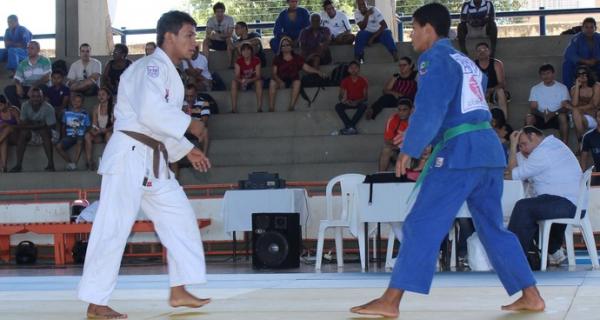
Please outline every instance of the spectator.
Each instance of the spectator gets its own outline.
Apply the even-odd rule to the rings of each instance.
[[[299,39],[299,43],[301,54],[307,63],[318,70],[320,65],[330,64],[332,60],[331,52],[329,46],[331,39],[331,34],[329,29],[321,26],[321,20],[320,15],[315,13],[310,16],[310,26],[302,30]]]
[[[292,41],[292,46],[297,48],[297,41],[302,30],[310,25],[309,11],[304,8],[298,6],[299,0],[286,0],[289,7],[281,11],[276,20],[273,32],[274,36],[270,41],[270,46],[276,56],[278,54],[281,47],[280,43],[284,37],[290,38]]]
[[[516,180],[527,180],[532,184],[534,196],[529,198],[519,200],[513,209],[508,227],[518,238],[525,253],[529,251],[536,233],[539,220],[561,218],[572,218],[575,214],[580,180],[582,175],[578,161],[569,148],[559,140],[552,136],[544,137],[542,131],[534,127],[525,127],[520,131],[513,132],[510,137],[510,155],[508,167],[508,172],[511,179]],[[550,265],[558,265],[566,259],[561,247],[564,238],[565,224],[554,224],[552,226],[548,248]],[[517,145],[520,150],[517,154]]]
[[[563,72],[563,83],[569,87],[573,85],[575,78],[575,73],[578,65],[583,65],[589,67],[595,74],[596,79],[599,79],[600,75],[600,34],[596,32],[597,27],[595,19],[591,17],[588,17],[583,20],[581,32],[576,34],[570,41],[564,53]]]
[[[240,21],[235,24],[235,33],[237,37],[233,43],[234,47],[233,53],[234,61],[236,61],[238,55],[241,55],[241,46],[245,43],[249,43],[252,47],[254,54],[260,59],[262,67],[266,66],[266,56],[263,50],[261,38],[260,34],[256,32],[249,32],[247,24],[244,22]]]
[[[324,12],[321,12],[321,25],[328,28],[331,32],[332,38],[331,45],[350,45],[354,42],[355,38],[351,31],[351,26],[348,18],[344,12],[335,10],[332,0],[325,0],[323,3]]]
[[[92,96],[97,94],[102,70],[102,65],[100,61],[94,58],[91,58],[91,46],[86,43],[80,44],[80,59],[71,64],[67,77],[67,84],[71,91],[81,93],[87,96]]]
[[[98,104],[94,109],[92,115],[91,128],[85,133],[85,143],[86,165],[89,170],[96,170],[96,164],[93,160],[93,145],[100,143],[108,143],[109,140],[113,132],[113,127],[114,119],[112,97],[109,90],[103,87],[98,90]]]
[[[408,127],[408,119],[412,110],[412,100],[405,98],[401,98],[397,103],[397,111],[388,118],[384,133],[384,145],[379,158],[379,171],[387,171],[392,158],[396,159],[400,148],[403,142],[405,132]]]
[[[233,46],[232,39],[235,23],[233,18],[229,15],[225,15],[225,5],[221,2],[217,2],[213,7],[214,16],[208,19],[206,26],[206,37],[203,42],[203,54],[207,59],[209,56],[209,48],[218,51],[227,51],[228,61],[230,66],[233,66],[232,55],[232,50]]]
[[[460,19],[457,29],[457,37],[461,51],[467,56],[466,41],[467,36],[474,36],[474,37],[485,34],[489,37],[491,48],[491,57],[495,56],[496,45],[497,41],[497,26],[495,20],[495,13],[494,6],[491,0],[469,0],[471,1],[464,2],[461,10]]]
[[[339,98],[340,102],[335,107],[336,112],[344,123],[344,128],[340,130],[340,134],[345,135],[352,135],[358,133],[356,126],[358,122],[366,110],[368,98],[368,83],[367,79],[359,75],[360,69],[360,64],[356,60],[349,63],[348,70],[349,74],[350,75],[343,79],[340,85]],[[351,120],[344,111],[348,109],[357,109]]]
[[[190,60],[182,60],[182,67],[186,76],[189,78],[187,82],[195,85],[198,91],[211,91],[213,82],[212,75],[208,68],[208,60],[203,54],[199,52],[199,48],[200,47],[196,46],[194,54]]]
[[[19,123],[20,113],[18,108],[10,106],[6,98],[2,95],[0,95],[0,173],[7,173],[8,145],[11,144],[16,144],[18,138],[18,134],[16,131],[16,127]]]
[[[69,88],[64,83],[64,74],[60,71],[52,71],[51,78],[51,85],[46,91],[46,99],[54,108],[57,115],[61,115],[64,110],[68,105],[71,92]]]
[[[40,44],[36,41],[30,41],[27,47],[28,58],[19,63],[14,78],[15,85],[10,85],[5,88],[5,92],[6,98],[14,105],[20,108],[21,104],[20,99],[27,98],[29,91],[32,87],[39,87],[45,94],[51,73],[51,63],[49,59],[39,54],[40,50]]]
[[[248,43],[244,43],[241,48],[241,57],[237,59],[234,71],[234,78],[231,83],[232,114],[237,112],[237,102],[238,90],[243,90],[243,91],[254,88],[256,92],[257,106],[257,112],[262,112],[262,105],[263,83],[261,73],[260,59],[253,54],[253,47]]]
[[[145,45],[145,55],[147,56],[153,54],[157,46],[155,42],[151,41],[152,42],[147,42]]]
[[[376,7],[367,5],[366,0],[357,0],[357,11],[355,11],[355,20],[360,29],[356,36],[356,40],[354,53],[355,57],[358,61],[364,61],[364,50],[365,46],[370,46],[377,42],[379,42],[383,44],[393,57],[395,63],[398,61],[398,51],[391,32],[388,28],[387,24],[381,12]]]
[[[82,151],[86,133],[90,126],[91,122],[88,113],[83,108],[84,99],[82,94],[78,93],[74,93],[71,100],[71,108],[65,111],[62,118],[63,129],[62,138],[56,145],[57,153],[67,162],[66,169],[68,171],[73,171],[77,169],[77,165]],[[67,151],[74,146],[76,147],[75,156],[71,158]]]
[[[600,104],[600,83],[596,82],[588,67],[584,66],[581,66],[577,69],[575,85],[571,89],[571,101],[572,109],[571,109],[573,121],[578,139],[580,141],[585,132],[595,129],[598,125],[595,119],[595,112]]]
[[[476,49],[477,57],[475,62],[481,71],[486,75],[488,80],[486,94],[486,100],[489,102],[497,101],[497,106],[504,112],[505,116],[508,116],[507,96],[505,90],[505,84],[506,86],[504,69],[502,61],[501,61],[490,56],[490,50],[488,44],[483,42],[476,45]]]
[[[114,45],[113,54],[112,53],[113,59],[109,61],[106,65],[102,74],[102,86],[107,87],[111,92],[112,96],[117,96],[119,83],[121,74],[132,64],[131,60],[127,59],[128,51],[128,46],[119,43]]]
[[[600,169],[600,126],[594,130],[590,131],[584,135],[582,144],[581,157],[580,161],[582,169],[586,170],[593,164],[595,166],[594,171],[599,173]],[[592,178],[592,183],[596,185],[600,184],[600,177],[596,176]],[[600,110],[595,111],[595,120],[600,123]],[[590,153],[591,155],[591,160],[593,160],[592,164],[590,164]]]
[[[292,88],[290,103],[288,107],[288,111],[293,111],[299,95],[301,82],[300,81],[300,71],[304,71],[308,73],[318,74],[324,77],[321,72],[305,63],[302,57],[294,53],[292,48],[293,44],[293,40],[288,37],[283,37],[279,42],[280,46],[278,55],[273,59],[272,76],[269,86],[269,112],[275,111],[275,97],[278,89],[287,88]],[[289,4],[295,0],[288,0]]]
[[[48,161],[45,171],[54,171],[53,153],[52,146],[52,130],[56,124],[56,120],[54,108],[48,103],[44,101],[42,89],[34,86],[30,91],[30,99],[24,103],[21,109],[20,122],[17,126],[19,134],[17,144],[17,160],[16,164],[9,172],[22,172],[22,164],[27,143],[31,140],[34,135],[38,137],[42,140],[43,147]]]
[[[412,61],[410,58],[405,56],[399,59],[399,73],[394,74],[387,82],[383,90],[383,95],[367,109],[365,117],[368,120],[374,119],[384,108],[392,108],[397,106],[398,99],[402,98],[406,98],[413,100],[415,96],[417,88],[416,75]]]
[[[6,69],[10,72],[10,77],[14,76],[16,70],[20,62],[28,56],[27,50],[28,45],[32,38],[31,32],[23,26],[19,25],[18,18],[16,15],[10,15],[7,19],[8,27],[5,32],[4,37],[4,49],[0,49],[0,62],[6,60],[7,62]]]
[[[529,123],[540,129],[548,129],[552,128],[560,131],[562,141],[566,144],[568,140],[568,120],[567,116],[570,106],[570,97],[567,87],[563,84],[555,80],[555,72],[553,66],[549,64],[544,64],[539,69],[539,75],[542,81],[531,88],[529,99],[530,105],[530,110],[533,117]]]

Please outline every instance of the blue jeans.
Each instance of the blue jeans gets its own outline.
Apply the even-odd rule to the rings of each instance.
[[[355,43],[354,52],[356,58],[362,58],[364,54],[364,49],[367,45],[369,40],[374,33],[362,30],[357,33]],[[391,31],[389,29],[385,29],[374,42],[381,42],[391,54],[394,54],[397,50],[396,44],[394,42]]]
[[[504,227],[501,200],[503,185],[503,168],[485,168],[453,169],[432,167],[423,182],[415,203],[403,224],[403,239],[400,250],[392,275],[389,287],[427,294],[430,289],[441,242],[448,232],[461,206],[466,201],[476,229],[493,267],[508,294],[511,295],[536,283],[528,263],[516,237]]]
[[[537,235],[538,227],[537,221],[546,219],[565,218],[573,218],[576,211],[576,207],[572,202],[565,198],[560,196],[545,194],[532,198],[521,199],[515,204],[508,227],[518,238],[524,251],[528,251],[535,236]],[[553,224],[551,230],[548,251],[551,254],[560,249],[564,239],[565,224]]]
[[[27,53],[26,49],[20,48],[9,48],[7,49],[0,49],[0,61],[8,60],[7,61],[6,69],[8,70],[15,71],[19,63],[27,57]]]

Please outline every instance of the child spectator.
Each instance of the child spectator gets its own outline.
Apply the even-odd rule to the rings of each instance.
[[[64,83],[64,74],[60,71],[57,70],[52,72],[51,78],[52,86],[47,89],[46,99],[54,108],[57,119],[61,119],[64,111],[69,103],[69,99],[71,92],[69,88]],[[58,132],[62,132],[61,131],[60,123],[57,123],[57,128]]]
[[[358,122],[366,110],[368,97],[368,83],[367,79],[359,75],[360,69],[360,65],[358,61],[353,61],[349,63],[348,69],[349,75],[341,81],[339,95],[340,102],[334,108],[344,124],[344,128],[339,131],[343,135],[352,135],[358,133],[356,126]],[[346,113],[345,109],[357,109],[351,120]]]
[[[401,98],[397,103],[397,111],[388,118],[384,134],[384,146],[380,154],[379,161],[379,171],[387,171],[392,158],[396,158],[403,142],[405,132],[408,127],[408,120],[412,110],[412,100],[405,98]]]
[[[73,171],[77,169],[77,162],[79,161],[86,132],[90,125],[90,120],[89,116],[85,110],[83,110],[83,95],[79,93],[74,93],[71,99],[71,108],[65,111],[62,118],[63,128],[63,137],[56,145],[57,153],[67,162],[66,169],[68,171]],[[75,155],[72,159],[67,152],[72,146],[76,146]]]
[[[257,101],[257,112],[262,112],[262,102],[263,86],[261,74],[261,63],[259,58],[253,54],[253,46],[248,43],[244,43],[241,48],[241,57],[237,59],[234,70],[235,77],[232,81],[231,86],[232,113],[237,113],[237,106],[238,90],[243,90],[244,91],[250,89],[255,88]]]
[[[96,165],[93,159],[93,145],[104,142],[107,143],[113,132],[113,125],[114,121],[112,97],[108,89],[103,87],[98,90],[98,98],[99,104],[94,109],[92,115],[91,129],[85,134],[85,144],[86,166],[88,170],[96,170]]]

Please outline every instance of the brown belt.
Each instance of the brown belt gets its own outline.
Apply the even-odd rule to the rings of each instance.
[[[166,148],[163,143],[148,136],[137,132],[121,130],[121,132],[136,140],[149,147],[153,150],[153,171],[155,178],[159,177],[160,154],[162,153],[164,159],[166,164],[168,165],[168,153]],[[168,173],[168,177],[170,178],[170,173]]]

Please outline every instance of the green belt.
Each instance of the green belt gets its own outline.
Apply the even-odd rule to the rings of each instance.
[[[432,162],[436,157],[437,154],[445,144],[446,142],[455,137],[463,134],[475,131],[492,128],[489,122],[481,122],[476,124],[466,123],[447,129],[443,135],[443,139],[436,144],[423,169],[415,185],[415,189],[419,187],[424,179],[428,172]]]

